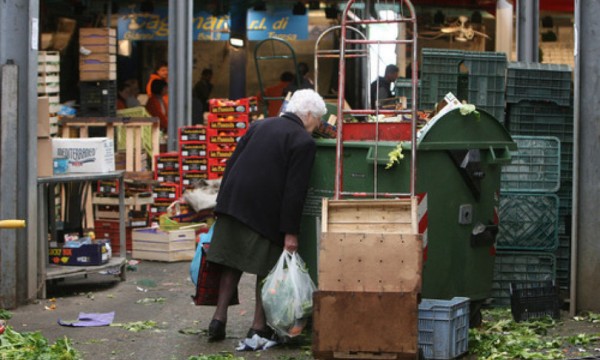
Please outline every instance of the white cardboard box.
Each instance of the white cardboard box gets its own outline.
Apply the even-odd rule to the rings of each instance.
[[[77,139],[65,138],[52,138],[52,149],[53,158],[68,158],[68,166],[67,173],[102,173],[115,171],[114,145],[112,139],[101,137],[95,138],[81,138]]]

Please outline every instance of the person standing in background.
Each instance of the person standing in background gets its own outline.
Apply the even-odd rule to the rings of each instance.
[[[391,86],[395,81],[398,77],[399,73],[399,68],[395,65],[391,64],[386,66],[383,78],[380,75],[377,80],[373,81],[370,86],[371,106],[374,109],[378,107],[382,101],[393,97]]]
[[[158,117],[160,121],[160,129],[163,133],[167,133],[168,125],[168,104],[164,103],[164,98],[165,94],[168,94],[168,85],[166,81],[159,79],[157,79],[152,82],[151,89],[151,94],[146,104],[146,108],[149,113],[154,117]]]
[[[133,78],[125,80],[125,83],[128,87],[128,91],[129,89],[128,97],[124,100],[126,100],[126,107],[129,108],[134,107],[141,106],[141,104],[138,98],[139,93],[140,95],[139,83],[137,79]]]
[[[278,99],[263,99],[260,93],[257,96],[259,102],[261,102],[263,107],[265,106],[265,100],[267,104],[267,116],[270,117],[276,116],[278,115],[283,103],[283,90],[290,85],[290,84],[294,79],[294,75],[288,71],[284,71],[280,76],[280,80],[277,84],[264,88],[264,94],[266,98],[280,98]]]
[[[154,72],[150,76],[148,82],[146,86],[146,93],[149,98],[152,94],[152,90],[151,87],[153,82],[156,80],[162,80],[168,83],[168,63],[162,60],[156,67]],[[168,106],[168,93],[163,96],[164,103]]]
[[[298,78],[299,88],[296,82],[291,82],[283,91],[282,95],[286,97],[288,93],[292,93],[299,89],[314,89],[314,81],[310,78],[309,73],[309,69],[308,64],[304,62],[299,62],[297,68],[298,72],[296,75]]]
[[[192,94],[194,98],[198,99],[201,103],[202,107],[202,112],[209,111],[209,106],[208,101],[213,88],[213,85],[211,81],[213,76],[213,71],[209,68],[204,68],[202,71],[201,76],[198,82],[194,86]]]

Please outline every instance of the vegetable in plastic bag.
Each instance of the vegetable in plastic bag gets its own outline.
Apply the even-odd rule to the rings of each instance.
[[[311,315],[313,306],[312,295],[316,288],[309,274],[305,264],[297,252],[291,253],[284,250],[277,263],[265,279],[261,291],[261,295],[268,324],[281,336],[292,337],[300,335],[306,324],[307,317]]]

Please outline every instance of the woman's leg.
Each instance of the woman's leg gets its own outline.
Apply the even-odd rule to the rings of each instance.
[[[253,323],[251,328],[257,330],[263,330],[267,328],[266,319],[262,301],[261,289],[262,282],[265,278],[257,275],[256,285],[255,292],[255,307],[254,318]]]
[[[237,289],[242,273],[241,271],[230,267],[222,266],[219,290],[219,295],[216,309],[213,318],[222,322],[227,323],[227,313],[229,305]]]

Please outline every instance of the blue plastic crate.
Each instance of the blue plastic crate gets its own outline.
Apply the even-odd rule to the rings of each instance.
[[[528,100],[549,101],[554,102],[559,105],[568,106],[571,100],[571,68],[567,65],[518,62],[510,62],[507,67],[506,101],[510,103],[516,103],[522,100]]]
[[[518,150],[511,152],[511,163],[502,167],[501,176],[501,190],[513,192],[555,192],[559,190],[561,183],[561,145],[559,139],[554,137],[514,135],[513,139],[517,144]]]
[[[554,251],[558,245],[558,233],[559,199],[555,194],[537,194],[501,193],[499,209],[499,229],[496,241],[496,248],[503,250],[537,250]]]
[[[491,296],[494,300],[492,306],[510,306],[510,283],[522,284],[535,283],[546,281],[552,281],[556,280],[556,259],[553,253],[526,251],[522,252],[512,251],[498,251],[495,259],[492,286]]]
[[[450,300],[423,299],[419,305],[418,344],[426,359],[453,359],[467,352],[468,348],[469,308],[469,298],[461,297],[455,297]]]

